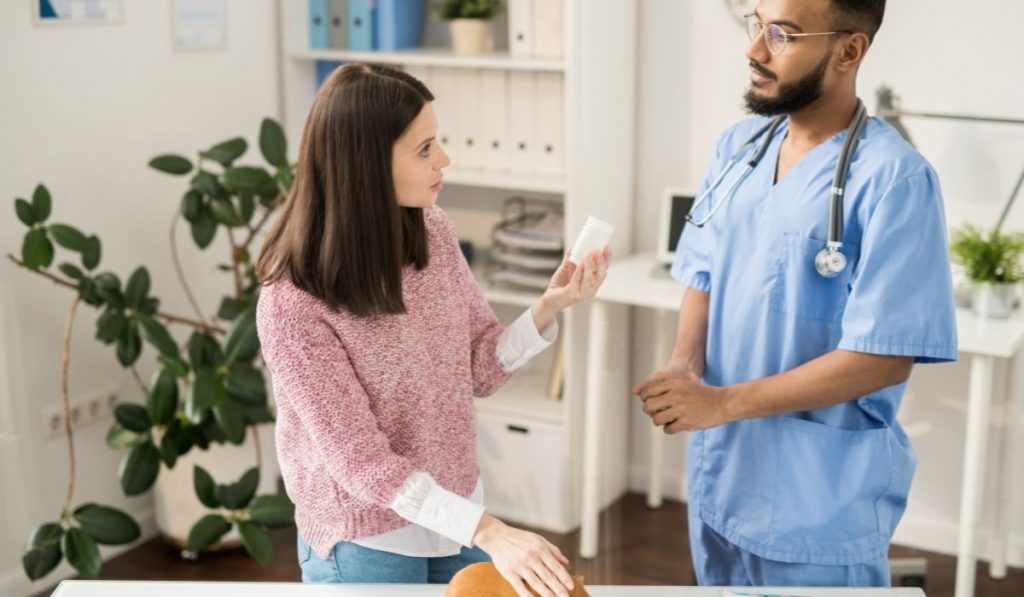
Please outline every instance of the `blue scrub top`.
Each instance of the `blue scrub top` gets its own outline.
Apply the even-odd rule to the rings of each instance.
[[[710,294],[705,384],[725,386],[786,372],[838,348],[862,353],[913,356],[915,363],[947,362],[957,359],[955,313],[944,212],[938,178],[928,163],[883,120],[869,119],[852,160],[844,197],[844,246],[849,265],[837,278],[825,279],[815,271],[814,256],[826,246],[830,187],[846,132],[841,132],[809,152],[778,184],[773,184],[779,149],[788,129],[784,121],[760,163],[704,227],[685,226],[671,273],[679,282]],[[734,544],[764,558],[786,562],[845,566],[885,557],[893,531],[905,508],[917,457],[896,416],[906,383],[823,409],[734,422],[692,434],[688,459],[689,504],[704,522]],[[733,126],[721,136],[701,190],[717,177],[728,160],[767,119],[753,118]],[[720,201],[741,167],[730,173],[695,216],[703,216],[708,203]]]

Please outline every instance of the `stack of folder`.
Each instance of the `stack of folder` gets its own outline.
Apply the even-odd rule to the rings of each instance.
[[[494,228],[492,236],[491,262],[487,278],[490,282],[543,290],[547,288],[554,273],[562,261],[564,250],[564,222],[562,214],[549,204],[529,201],[519,196],[506,201],[502,221]]]

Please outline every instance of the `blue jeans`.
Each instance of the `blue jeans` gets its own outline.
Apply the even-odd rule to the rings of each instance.
[[[321,559],[298,533],[298,559],[302,574],[302,581],[308,583],[348,583],[447,584],[458,571],[473,563],[491,561],[488,555],[478,548],[463,548],[458,555],[446,557],[411,557],[372,549],[347,542],[340,542],[335,545],[326,559]]]

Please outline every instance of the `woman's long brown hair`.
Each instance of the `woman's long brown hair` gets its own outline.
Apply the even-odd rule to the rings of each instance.
[[[264,244],[256,265],[257,279],[266,284],[288,275],[294,285],[322,300],[333,309],[343,308],[358,316],[405,313],[402,291],[402,269],[409,264],[422,270],[430,260],[422,209],[399,206],[392,178],[392,153],[394,144],[433,96],[420,81],[401,71],[376,65],[350,64],[337,69],[325,82],[316,96],[304,128],[294,183],[281,213]]]

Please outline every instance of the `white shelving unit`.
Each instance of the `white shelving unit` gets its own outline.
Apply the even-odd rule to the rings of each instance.
[[[563,80],[564,138],[562,174],[530,174],[488,171],[451,165],[445,172],[445,185],[560,196],[563,202],[567,239],[573,239],[589,214],[616,224],[612,248],[622,256],[631,250],[636,59],[637,0],[565,0],[564,59],[523,59],[502,51],[476,56],[459,56],[444,48],[425,48],[395,52],[363,52],[310,48],[308,1],[284,0],[279,3],[282,28],[280,57],[282,118],[294,160],[305,119],[317,89],[316,61],[366,62],[416,68],[471,69],[517,73],[555,73]],[[582,435],[589,306],[581,305],[570,310],[561,317],[565,358],[564,387],[561,400],[548,398],[549,368],[527,366],[515,374],[508,384],[491,397],[477,401],[478,453],[491,512],[510,521],[564,533],[579,526],[582,478]],[[627,490],[627,443],[624,425],[609,425],[602,442],[604,479],[600,503],[603,508]],[[611,308],[609,363],[627,363],[629,353],[628,310]],[[490,287],[476,271],[485,295],[493,304],[524,308],[535,304],[540,291]],[[624,395],[620,404],[608,405],[606,420],[627,416],[629,401]],[[616,387],[629,387],[625,367],[609,367]],[[465,93],[446,97],[428,82],[438,102],[466,102]]]

